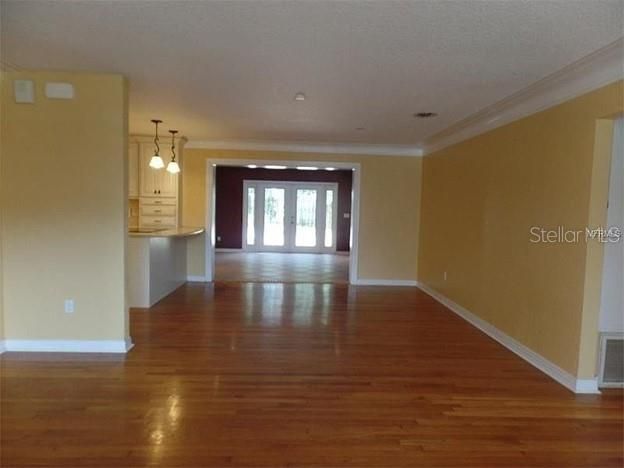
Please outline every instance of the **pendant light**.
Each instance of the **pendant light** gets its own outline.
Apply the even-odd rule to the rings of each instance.
[[[150,121],[155,124],[154,150],[154,154],[149,162],[149,166],[154,169],[160,169],[165,166],[164,162],[159,153],[160,151],[158,132],[158,125],[163,121],[154,119]]]
[[[168,165],[166,170],[172,174],[176,174],[180,172],[179,164],[175,161],[176,156],[175,151],[175,135],[179,132],[176,130],[169,130],[169,134],[170,132],[172,137],[171,146],[171,152],[172,156],[171,160]]]

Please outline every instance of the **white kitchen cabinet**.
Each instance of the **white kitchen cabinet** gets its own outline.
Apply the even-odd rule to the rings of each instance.
[[[132,159],[136,159],[136,176],[132,176],[133,169],[129,168],[129,198],[139,198],[138,222],[140,227],[158,227],[169,228],[178,226],[178,204],[179,178],[182,174],[171,174],[165,169],[171,158],[170,143],[161,139],[160,153],[165,164],[165,168],[153,169],[148,165],[154,153],[154,147],[153,138],[146,136],[135,136],[130,137],[129,158],[130,167],[134,164]],[[182,161],[182,153],[185,139],[178,139],[176,147],[177,160]]]
[[[128,197],[134,199],[139,197],[139,142],[130,142],[129,146],[128,155]]]
[[[173,198],[163,198],[141,197],[139,204],[140,204],[139,217],[139,223],[141,227],[175,227],[178,225],[177,214],[177,206],[172,204]]]
[[[175,216],[176,212],[176,206],[150,205],[143,204],[140,211],[141,215],[146,216]]]
[[[178,197],[178,182],[179,174],[172,174],[162,168],[162,173],[160,177],[158,185],[159,187],[159,195],[163,197]],[[165,164],[169,164],[170,158],[165,158]]]
[[[178,174],[172,174],[165,170],[167,168],[153,169],[148,165],[154,153],[154,148],[153,143],[140,143],[140,197],[169,197],[176,198],[178,190]],[[168,155],[168,150],[166,146],[161,145],[161,156],[166,166],[171,158]]]

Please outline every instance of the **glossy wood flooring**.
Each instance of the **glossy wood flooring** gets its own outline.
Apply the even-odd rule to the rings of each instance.
[[[126,357],[18,354],[6,353],[2,356],[1,466],[186,466],[257,466],[500,467],[504,466],[591,467],[623,466],[623,400],[621,392],[577,397],[496,343],[415,288],[348,287],[339,285],[219,283],[215,285],[186,285],[151,309],[131,312],[131,330],[136,346]]]
[[[215,258],[215,277],[217,281],[267,282],[312,283],[325,283],[344,284],[348,283],[349,256],[333,254],[292,253],[256,252],[217,252]]]

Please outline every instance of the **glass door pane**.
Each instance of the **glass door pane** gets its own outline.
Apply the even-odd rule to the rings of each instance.
[[[247,215],[246,224],[247,231],[246,234],[246,241],[247,245],[255,245],[255,187],[248,187],[247,196],[247,210],[246,217]]]
[[[285,188],[264,188],[264,221],[263,242],[265,246],[284,246],[285,216]]]
[[[317,227],[316,218],[317,189],[296,189],[296,219],[295,242],[295,247],[315,247],[317,244],[316,225]]]
[[[333,227],[334,217],[334,213],[333,209],[334,205],[334,190],[330,189],[326,191],[325,229],[324,238],[324,246],[328,248],[332,247],[334,242],[333,235],[334,225]]]

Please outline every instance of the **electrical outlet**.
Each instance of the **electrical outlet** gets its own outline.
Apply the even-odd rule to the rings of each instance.
[[[447,273],[445,270],[443,277],[444,275],[444,281],[448,280],[447,279]]]
[[[221,236],[217,236],[217,242],[221,242]]]
[[[75,309],[75,304],[73,299],[66,299],[64,302],[64,309],[65,313],[71,314],[74,313]]]

